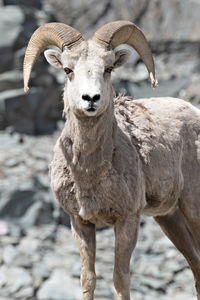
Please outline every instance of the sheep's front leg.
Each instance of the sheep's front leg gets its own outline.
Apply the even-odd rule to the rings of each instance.
[[[83,296],[83,300],[93,300],[95,287],[96,285],[95,263],[96,245],[96,238],[95,225],[89,222],[88,223],[84,223],[82,219],[78,216],[73,216],[72,218],[71,216],[72,230],[73,232],[79,248],[81,259],[82,266],[81,279],[82,290]]]
[[[113,278],[118,297],[119,300],[129,300],[130,298],[130,266],[129,268],[130,263],[130,259],[134,248],[136,244],[138,232],[140,216],[126,216],[128,217],[117,220],[115,227],[115,259],[114,274]]]

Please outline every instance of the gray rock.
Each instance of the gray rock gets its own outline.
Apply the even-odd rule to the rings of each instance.
[[[62,268],[64,268],[67,260],[68,260],[68,259],[67,255],[65,258],[60,252],[59,255],[55,255],[55,253],[51,252],[48,251],[45,256],[43,260],[46,265],[49,269]]]
[[[50,275],[50,270],[47,265],[41,262],[37,262],[33,264],[33,276],[36,278],[40,277],[42,279],[41,281],[41,283],[43,279],[48,279]]]
[[[12,186],[12,189],[8,190],[3,190],[1,193],[0,213],[0,217],[3,217],[18,218],[24,215],[24,214],[28,208],[29,207],[33,204],[34,200],[34,194],[35,194],[34,190],[27,187],[27,189],[21,187],[20,190],[18,185]]]
[[[67,17],[68,24],[73,26],[88,36],[91,35],[91,31],[95,29],[99,19],[106,15],[108,10],[110,9],[110,5],[108,0],[96,1],[98,0],[86,1],[76,0],[75,2],[71,1],[66,3],[65,1],[61,0],[57,1],[57,4],[55,8],[53,0],[44,0],[44,7],[45,11],[54,15],[56,19],[64,23]]]
[[[39,249],[40,244],[40,240],[32,237],[26,236],[21,239],[20,244],[18,247],[19,250],[23,253],[29,253],[29,255],[32,253],[37,252]]]
[[[4,0],[4,5],[21,5],[19,6],[23,5],[21,6],[27,5],[27,1],[25,0]],[[28,6],[36,8],[41,9],[41,1],[39,0],[29,0],[28,5]]]
[[[88,37],[95,32],[98,27],[110,21],[121,19],[133,21],[142,28],[149,39],[154,40],[170,40],[179,41],[183,40],[198,41],[200,40],[199,29],[199,17],[200,3],[194,0],[190,1],[185,0],[181,1],[177,0],[173,1],[161,1],[134,0],[136,1],[121,0],[109,1],[105,0],[100,2],[96,0],[88,0],[83,2],[79,0],[66,3],[64,0],[58,0],[55,8],[54,0],[44,0],[44,8],[47,14],[53,14],[58,21],[64,22],[68,19],[68,24],[73,26],[79,30]]]
[[[18,159],[15,158],[11,158],[9,159],[5,162],[5,166],[10,168],[15,167],[22,163],[24,160],[21,158],[16,158]]]
[[[0,267],[0,285],[1,289],[7,291],[8,295],[10,294],[11,295],[24,288],[32,285],[32,278],[28,272],[28,271],[22,268],[16,267],[9,267],[4,266]]]
[[[42,191],[36,190],[34,183],[32,181],[33,185],[31,186],[24,187],[17,184],[13,184],[12,189],[8,190],[4,189],[0,191],[1,195],[0,212],[0,217],[6,219],[4,218],[17,222],[23,228],[29,227],[34,225],[47,224],[52,222],[53,218],[53,207],[51,198],[51,194],[47,191]],[[45,200],[48,199],[49,203]]]
[[[13,71],[10,71],[0,74],[0,92],[5,91],[11,89],[18,89],[22,87],[23,85],[23,76],[22,72],[15,70],[11,70]]]
[[[63,226],[43,225],[44,226],[26,228],[25,236],[17,240],[10,237],[5,237],[1,239],[2,245],[11,245],[14,247],[18,243],[17,250],[20,254],[14,259],[13,264],[21,264],[22,267],[24,261],[28,261],[26,267],[32,275],[32,284],[26,284],[13,294],[10,294],[10,285],[6,287],[4,283],[8,268],[4,264],[4,269],[0,270],[0,296],[12,299],[32,299],[37,290],[37,299],[41,300],[66,299],[81,299],[79,279],[80,273],[80,260],[76,244],[69,229]],[[165,300],[188,297],[188,299],[194,299],[195,292],[193,286],[193,280],[191,271],[185,267],[186,263],[179,253],[177,256],[171,244],[166,242],[160,229],[154,224],[150,218],[146,218],[145,225],[140,232],[140,236],[137,247],[140,249],[137,259],[131,262],[131,293],[134,299],[142,300],[157,299]],[[112,228],[104,231],[99,231],[97,235],[97,260],[96,264],[97,284],[95,296],[102,300],[113,299],[115,292],[113,288],[112,276],[113,268],[111,255],[114,251],[114,237]],[[151,232],[151,254],[146,253],[148,249],[141,247],[146,238],[144,234],[143,229],[147,235]],[[158,254],[156,244],[160,245],[160,252],[163,254]],[[172,269],[170,266],[177,266]],[[52,239],[52,234],[56,236]],[[9,250],[8,246],[4,248]],[[161,246],[163,240],[163,248]],[[73,286],[73,290],[69,287]]]
[[[38,237],[40,241],[44,241],[50,239],[51,241],[51,236],[55,234],[56,234],[55,231],[56,227],[55,224],[51,224],[53,223],[46,225],[36,226],[30,227],[25,229],[26,235],[32,238],[34,238],[35,241],[36,239],[37,241]],[[39,238],[38,236],[38,231],[40,227],[40,230],[41,228]],[[59,230],[59,228],[56,229]]]
[[[45,224],[50,223],[52,220],[52,206],[46,203],[41,199],[41,201],[36,201],[27,209],[26,213],[23,217],[18,220],[19,224],[24,228],[36,225]],[[36,198],[38,196],[37,194]]]
[[[116,293],[112,280],[112,279],[108,281],[109,280],[101,280],[97,279],[95,294],[95,297],[104,299],[115,299],[115,297],[114,297]]]
[[[81,263],[79,258],[79,261],[75,262],[72,267],[72,272],[71,270],[73,277],[78,278],[80,278],[81,270]]]
[[[148,7],[140,20],[140,25],[143,29],[148,39],[161,40],[159,41],[168,40],[173,40],[178,41],[183,40],[196,41],[200,40],[199,28],[200,24],[199,17],[200,6],[200,2],[195,0],[190,1],[184,0],[179,1],[179,0],[170,1],[166,0],[160,1],[153,1],[151,0]],[[187,22],[184,21],[187,20]]]
[[[21,48],[16,50],[14,53],[12,64],[12,68],[14,68],[14,70],[18,70],[22,71],[23,66],[23,62],[26,48],[25,46]],[[22,88],[23,87],[23,83],[20,87]],[[32,74],[34,74],[34,69],[33,72]],[[11,89],[12,89],[12,87],[8,88]]]
[[[56,123],[62,113],[56,109],[57,104],[56,99],[59,100],[58,91],[54,90],[55,91],[49,90],[47,92],[42,88],[32,88],[28,94],[24,93],[23,89],[11,90],[5,91],[0,93],[0,113],[2,117],[2,122],[3,130],[5,122],[7,126],[13,126],[14,130],[23,133],[29,134],[48,133],[53,131],[56,127]]]
[[[50,192],[48,173],[48,165],[52,157],[52,151],[46,151],[47,147],[52,150],[55,142],[56,136],[40,137],[21,136],[15,133],[11,136],[1,132],[0,137],[1,141],[0,146],[0,161],[2,172],[0,172],[0,181],[1,179],[0,192],[1,197],[0,206],[0,217],[19,224],[22,228],[26,228],[30,226],[55,222],[69,224],[69,216],[63,213],[57,203],[51,191]],[[23,138],[23,143],[19,143],[20,138]]]
[[[140,0],[130,1],[126,0],[120,1],[111,1],[105,0],[101,1],[95,0],[88,0],[83,2],[79,0],[68,2],[62,0],[58,0],[55,8],[54,0],[44,0],[44,8],[47,13],[52,13],[58,21],[65,22],[67,18],[69,25],[72,25],[83,33],[87,37],[91,37],[98,28],[106,23],[114,20],[123,19],[138,22],[141,16],[148,5],[148,0]]]
[[[33,299],[34,295],[34,288],[31,286],[27,286],[29,287],[25,287],[16,292],[14,296],[15,296],[15,299],[20,299],[18,300],[27,299]]]
[[[74,280],[72,281],[71,277],[67,274],[65,270],[61,269],[55,269],[49,279],[43,283],[42,287],[38,290],[37,296],[39,300],[64,300],[62,299],[71,300],[77,300],[81,299],[81,296],[80,287],[77,283],[76,285]]]
[[[160,279],[144,276],[146,277],[142,276],[141,277],[141,284],[142,284],[152,289],[159,290],[165,292],[165,285]]]
[[[0,44],[0,48],[12,47],[13,44],[16,40],[22,28],[22,24],[24,20],[24,16],[22,11],[20,7],[15,5],[13,5],[9,6],[1,7],[0,12],[0,37],[1,35]]]
[[[182,91],[180,96],[184,99],[187,100],[189,100],[192,104],[197,106],[200,110],[200,96],[199,98],[200,92],[200,85],[199,87],[200,76],[197,72],[192,78],[191,82],[188,85],[186,89]]]
[[[103,290],[103,288],[99,289],[98,288],[97,286],[95,293],[95,297],[98,297],[99,300],[99,298],[104,299],[113,299],[113,295],[112,291],[107,289],[107,285]]]
[[[0,100],[1,104],[0,105],[3,110],[4,107],[4,113],[6,117],[6,126],[10,125],[14,127],[14,129],[20,132],[24,132],[29,133],[29,134],[34,133],[34,123],[33,112],[30,105],[30,101],[27,101],[32,97],[36,98],[35,101],[38,97],[38,94],[36,90],[32,90],[29,96],[25,95],[23,89],[5,91],[0,93]]]
[[[6,72],[10,70],[12,70],[13,66],[13,62],[14,58],[13,49],[11,47],[7,47],[1,48],[0,46],[0,53],[1,61],[0,68],[0,72]]]
[[[167,97],[165,96],[177,97],[179,94],[180,90],[185,88],[188,83],[188,79],[185,77],[183,78],[177,78],[171,79],[167,81],[159,81],[159,85],[157,89],[152,89],[150,82],[145,81],[138,83],[140,84],[135,84],[132,82],[128,81],[114,82],[114,85],[118,93],[126,93],[124,94],[129,95],[134,99],[152,97]]]
[[[173,299],[174,300],[196,300],[196,296],[192,295],[191,294],[182,292],[183,293],[180,293],[176,295],[172,295],[170,296],[174,298]],[[169,297],[167,300],[168,300],[172,299],[172,298]]]
[[[15,259],[19,256],[19,252],[17,248],[11,245],[7,245],[4,249],[3,255],[3,259],[4,263],[9,265],[12,264]]]
[[[14,260],[13,265],[13,266],[20,267],[27,269],[31,269],[32,267],[33,262],[38,261],[40,258],[37,251],[35,254],[34,252],[31,256],[28,252],[26,253],[20,253],[20,255]]]

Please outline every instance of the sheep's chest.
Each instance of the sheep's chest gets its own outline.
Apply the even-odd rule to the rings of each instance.
[[[122,154],[115,151],[111,161],[99,159],[99,164],[95,158],[93,165],[91,162],[86,164],[85,159],[74,161],[71,155],[67,161],[58,147],[58,149],[50,166],[51,186],[55,194],[57,199],[65,211],[72,215],[79,215],[85,220],[89,220],[98,225],[113,224],[119,216],[136,213],[140,208],[143,203],[144,194],[142,180],[137,172],[138,165],[136,160],[132,157],[126,160],[121,160]],[[68,152],[66,156],[68,159]]]
[[[78,214],[85,220],[89,220],[98,226],[109,225],[113,225],[117,217],[127,214],[127,211],[132,211],[134,207],[133,208],[132,198],[127,184],[123,176],[120,176],[115,170],[109,169],[111,170],[105,172],[101,172],[101,176],[90,175],[84,171],[81,173],[73,180],[73,174],[71,178],[72,182],[68,187],[70,190],[68,194],[68,198],[65,199],[65,203],[61,203],[64,208],[68,213],[73,214]]]

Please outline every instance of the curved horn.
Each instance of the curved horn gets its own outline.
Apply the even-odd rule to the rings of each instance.
[[[92,39],[108,48],[111,46],[112,50],[121,44],[127,44],[136,50],[140,56],[147,68],[151,81],[153,88],[157,87],[158,84],[155,78],[155,70],[154,63],[150,47],[143,33],[136,25],[131,22],[127,21],[114,21],[116,22],[111,22],[103,26],[97,30]]]
[[[31,72],[34,64],[36,60],[40,54],[47,46],[54,45],[58,47],[63,51],[66,46],[69,50],[83,41],[82,35],[78,31],[71,27],[65,24],[61,23],[48,23],[41,26],[35,31],[31,37],[27,47],[25,55],[23,68],[24,76],[24,89],[27,93],[29,89],[28,84]]]

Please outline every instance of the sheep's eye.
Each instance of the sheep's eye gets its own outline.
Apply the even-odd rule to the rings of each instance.
[[[110,73],[113,71],[114,67],[107,67],[105,70],[105,72]]]
[[[73,70],[71,70],[71,69],[66,67],[65,69],[64,67],[64,70],[67,75],[73,72]]]

